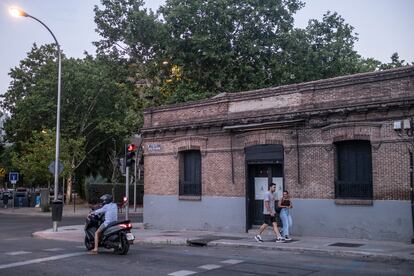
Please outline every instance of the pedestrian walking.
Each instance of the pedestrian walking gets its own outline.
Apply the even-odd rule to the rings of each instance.
[[[279,201],[277,206],[281,209],[280,214],[280,218],[282,222],[283,226],[282,230],[283,236],[286,241],[288,241],[292,240],[290,236],[290,229],[292,226],[292,217],[290,213],[290,209],[293,207],[290,198],[289,192],[285,190],[282,197]]]
[[[10,196],[8,191],[7,190],[3,192],[2,197],[3,202],[4,206],[4,208],[8,208],[7,207]]]
[[[268,191],[265,192],[264,197],[264,207],[263,211],[264,217],[264,222],[261,227],[260,227],[256,236],[255,235],[255,240],[258,242],[263,242],[261,235],[266,229],[269,225],[273,227],[273,232],[275,233],[276,237],[276,242],[284,242],[284,241],[283,237],[279,233],[275,215],[276,215],[275,208],[275,200],[274,193],[276,190],[276,184],[272,183],[269,187]]]

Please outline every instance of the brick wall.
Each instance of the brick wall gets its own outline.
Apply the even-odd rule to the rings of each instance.
[[[237,118],[254,117],[293,112],[301,112],[311,109],[321,109],[391,101],[413,97],[414,85],[414,66],[385,71],[353,75],[349,76],[272,88],[228,94],[222,97],[202,101],[146,110],[144,118],[144,128],[148,128],[174,125],[192,122],[207,122]]]
[[[199,149],[202,157],[202,195],[214,196],[244,197],[246,180],[244,150],[247,146],[262,144],[282,144],[284,148],[284,176],[285,186],[295,198],[333,199],[335,190],[335,142],[355,139],[370,140],[372,148],[372,159],[374,199],[385,200],[408,200],[410,191],[409,180],[409,161],[406,141],[397,135],[391,126],[394,120],[414,116],[414,66],[401,69],[342,77],[314,82],[233,94],[219,98],[150,110],[145,113],[144,137],[145,159],[145,193],[149,195],[178,195],[179,179],[178,153],[182,150],[191,149]],[[299,119],[289,125],[264,126],[260,129],[243,129],[243,125],[248,125],[255,122],[259,124],[270,118],[278,123],[277,115],[284,116],[290,112],[296,112]],[[160,150],[149,150],[150,143],[160,145]],[[234,131],[226,130],[224,126],[236,126]]]

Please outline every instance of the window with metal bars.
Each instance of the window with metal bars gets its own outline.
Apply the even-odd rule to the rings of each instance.
[[[179,174],[179,195],[188,196],[201,196],[201,154],[199,150],[190,150],[188,151],[184,151],[180,152],[179,157],[180,164],[179,169],[180,173]]]
[[[372,168],[372,163],[371,146],[369,141],[357,140],[350,141],[344,141],[335,143],[336,149],[336,168],[335,191],[335,198],[340,199],[373,199]]]

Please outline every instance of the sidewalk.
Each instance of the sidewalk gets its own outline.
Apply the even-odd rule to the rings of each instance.
[[[254,240],[254,234],[244,233],[231,234],[208,231],[190,231],[186,230],[178,231],[150,229],[145,229],[143,223],[138,223],[133,225],[132,233],[136,236],[135,245],[146,244],[176,245],[213,246],[230,247],[259,248],[267,250],[275,250],[295,252],[303,252],[337,256],[341,256],[362,257],[368,259],[380,261],[403,261],[414,262],[414,245],[408,243],[362,240],[355,240],[339,238],[307,237],[297,237],[292,241],[284,243],[276,243],[272,235],[263,235],[265,243],[259,243]],[[63,240],[83,243],[84,239],[83,225],[59,227],[58,232],[54,232],[50,229],[33,233],[33,236],[39,238]]]
[[[254,233],[228,233],[208,231],[197,231],[183,230],[179,231],[150,229],[146,229],[142,223],[134,223],[132,231],[136,238],[135,242],[136,246],[143,244],[179,245],[210,246],[254,248],[260,248],[266,250],[275,250],[295,252],[303,252],[327,255],[328,256],[345,256],[360,257],[368,259],[384,261],[408,261],[414,263],[414,244],[398,242],[349,239],[337,238],[294,236],[294,240],[286,243],[275,243],[273,235],[269,232],[262,236],[265,241],[264,243],[257,243],[254,239]],[[32,235],[37,238],[52,239],[70,241],[83,243],[84,239],[83,225],[73,225],[73,226],[58,227],[58,232],[54,232],[50,229],[33,233]],[[0,208],[0,214],[30,215],[33,216],[51,216],[50,212],[45,213],[41,212],[40,208],[10,208],[6,209]],[[87,205],[76,205],[75,212],[72,205],[64,206],[63,214],[63,218],[76,216],[85,217],[90,211]],[[137,213],[143,213],[142,208],[137,208]],[[134,213],[133,207],[130,207],[130,213]]]

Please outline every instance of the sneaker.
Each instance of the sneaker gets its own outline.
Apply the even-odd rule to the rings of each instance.
[[[279,237],[276,239],[276,243],[281,243],[285,242],[285,239],[283,237]]]
[[[291,241],[293,239],[289,237],[290,236],[285,236],[285,241]]]
[[[263,241],[260,235],[257,235],[253,238],[258,242],[263,242]]]

